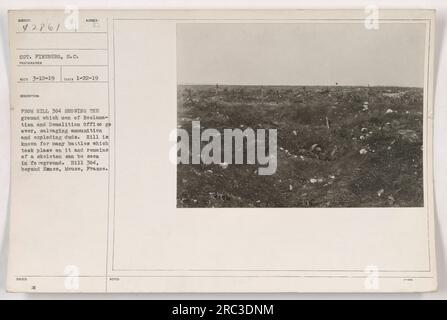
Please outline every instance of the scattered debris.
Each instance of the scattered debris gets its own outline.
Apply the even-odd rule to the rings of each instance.
[[[417,133],[413,130],[407,129],[400,129],[402,130],[398,130],[398,134],[402,136],[401,137],[402,139],[411,143],[414,143],[418,141],[419,140],[418,137]]]
[[[388,196],[388,201],[389,205],[393,205],[395,201],[395,198],[391,195]]]
[[[221,163],[219,164],[222,169],[226,169],[228,167],[228,163],[226,162]]]
[[[317,144],[313,144],[311,147],[310,151],[311,149],[311,151],[320,152],[322,151],[322,148]]]
[[[298,87],[277,88],[273,87],[241,87],[221,86],[216,94],[210,88],[185,87],[179,106],[178,128],[191,129],[191,121],[203,120],[203,129],[215,127],[219,130],[226,128],[278,128],[278,152],[277,162],[279,170],[272,176],[258,177],[258,166],[229,166],[223,159],[212,165],[177,166],[177,199],[179,207],[271,207],[275,206],[306,207],[339,207],[367,205],[380,207],[401,206],[419,206],[421,188],[413,187],[422,181],[422,132],[423,120],[422,113],[423,93],[421,89],[408,88],[405,94],[401,88],[374,87],[350,88],[341,86],[327,89]],[[245,193],[246,187],[255,189],[256,193]],[[401,175],[393,175],[394,170],[400,170]],[[189,157],[197,156],[190,150]],[[393,98],[401,95],[401,100]]]

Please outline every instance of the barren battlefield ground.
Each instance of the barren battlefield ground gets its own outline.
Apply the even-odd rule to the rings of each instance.
[[[276,173],[269,176],[257,175],[257,165],[203,165],[179,164],[177,168],[177,207],[416,207],[423,206],[423,161],[422,156],[423,90],[418,88],[368,87],[235,86],[184,86],[178,85],[178,126],[191,132],[191,121],[198,120],[202,129],[214,128],[222,132],[224,128],[278,129],[278,156]]]

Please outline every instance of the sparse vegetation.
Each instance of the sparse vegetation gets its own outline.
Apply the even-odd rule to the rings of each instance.
[[[411,207],[423,206],[423,161],[422,156],[423,90],[419,88],[359,87],[218,86],[178,86],[178,126],[190,130],[192,120],[200,120],[202,128],[215,128],[221,130],[225,128],[276,128],[278,132],[278,168],[275,174],[270,176],[258,176],[255,165],[178,165],[177,182],[177,207]]]

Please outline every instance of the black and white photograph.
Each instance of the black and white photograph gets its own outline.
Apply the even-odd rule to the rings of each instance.
[[[283,306],[268,299],[425,299],[446,297],[445,259],[447,202],[442,197],[447,185],[445,160],[447,156],[445,123],[447,108],[445,55],[447,4],[441,1],[406,0],[405,4],[346,0],[345,4],[320,1],[286,3],[172,3],[141,7],[132,0],[125,7],[107,4],[83,7],[72,1],[63,7],[17,7],[16,0],[3,0],[0,59],[6,71],[0,75],[0,96],[4,127],[2,138],[3,212],[0,216],[0,299],[59,299],[62,293],[69,298],[175,299],[168,305],[156,304],[166,317],[283,316]]]
[[[361,20],[352,22],[296,23],[177,23],[177,120],[180,144],[177,171],[177,208],[223,207],[424,207],[423,167],[423,146],[424,80],[426,33],[425,24],[380,21],[379,25],[370,27]]]

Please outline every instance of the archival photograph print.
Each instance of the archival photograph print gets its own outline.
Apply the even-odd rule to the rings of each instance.
[[[382,22],[370,29],[361,21],[348,22],[228,23],[177,23],[177,208],[236,208],[265,207],[273,208],[390,207],[424,207],[423,172],[423,114],[426,31],[424,23]]]

